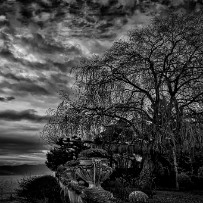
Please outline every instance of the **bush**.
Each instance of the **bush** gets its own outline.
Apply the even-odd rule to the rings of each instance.
[[[203,188],[202,189],[203,183],[203,176],[190,176],[191,180],[193,183],[193,188],[195,189],[202,190]]]
[[[107,158],[108,156],[108,155],[107,151],[106,151],[102,149],[94,148],[89,148],[91,149],[84,150],[80,152],[79,157],[82,158],[80,157],[90,158],[94,157]]]
[[[203,177],[203,166],[199,168],[198,171],[198,176]]]
[[[113,193],[114,197],[118,198],[124,201],[127,201],[129,197],[129,195],[133,190],[134,189],[127,187],[125,187],[121,186],[123,187],[118,187],[114,188],[111,192]]]
[[[23,198],[22,199],[26,202],[33,203],[37,203],[40,201],[46,202],[49,203],[61,203],[60,192],[60,187],[55,177],[48,175],[43,176],[37,177],[38,176],[26,178],[22,179],[19,183],[19,187],[16,191],[17,193],[17,197]]]
[[[147,202],[148,201],[148,197],[144,192],[140,191],[132,191],[134,192],[130,193],[129,197],[129,201],[133,203],[134,202],[141,202],[139,203],[143,202]]]
[[[187,189],[185,190],[190,189],[191,189],[193,185],[193,184],[190,177],[186,174],[185,173],[182,173],[178,174],[178,181],[180,189],[184,190]]]
[[[114,198],[113,199],[113,194],[111,192],[107,191],[100,187],[95,187],[91,188],[85,188],[83,191],[82,195],[81,195],[83,202],[88,203],[110,203]],[[76,203],[78,202],[73,202]]]
[[[81,141],[81,138],[74,136],[75,137],[65,139],[60,137],[56,144],[58,146],[53,148],[46,154],[47,160],[45,163],[47,167],[51,169],[52,171],[56,171],[58,167],[58,166],[63,165],[68,161],[75,160],[78,156],[79,153],[83,150],[88,149],[87,145],[86,147],[83,141]]]
[[[115,197],[121,200],[122,201],[127,201],[130,193],[135,189],[133,189],[127,186],[124,186],[121,180],[121,178],[117,178],[114,180],[108,180],[103,183],[102,186],[105,190],[110,191],[112,194],[113,192],[114,197]]]

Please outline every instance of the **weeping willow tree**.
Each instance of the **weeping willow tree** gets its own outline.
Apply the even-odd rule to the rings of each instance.
[[[95,134],[99,134],[97,132],[101,125],[101,120],[93,118],[91,113],[90,115],[86,110],[73,106],[68,103],[64,102],[63,102],[58,105],[57,109],[50,109],[48,113],[50,118],[48,122],[44,127],[42,133],[41,131],[41,136],[48,144],[52,145],[56,144],[59,140],[76,136],[80,137],[84,140],[93,140]]]
[[[81,137],[91,139],[97,134],[106,126],[116,123],[118,120],[126,122],[130,126],[133,131],[134,138],[144,140],[147,144],[149,150],[153,149],[162,152],[167,149],[172,151],[174,163],[174,169],[176,173],[176,186],[178,189],[177,176],[178,172],[177,153],[177,148],[181,146],[188,149],[192,146],[189,142],[197,143],[198,139],[202,142],[201,136],[202,130],[201,120],[203,112],[203,17],[202,13],[194,13],[185,15],[173,13],[160,17],[154,18],[149,26],[141,28],[137,28],[129,32],[125,38],[115,42],[111,48],[102,56],[93,56],[92,58],[82,61],[81,66],[75,69],[76,79],[77,93],[71,100],[64,91],[62,96],[64,100],[53,114],[49,122],[44,129],[43,135],[51,141],[61,136],[70,136],[74,134],[81,135]],[[189,131],[188,125],[193,129],[195,124],[195,130]]]

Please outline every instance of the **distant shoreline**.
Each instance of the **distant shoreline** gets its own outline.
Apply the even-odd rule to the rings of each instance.
[[[20,165],[12,166],[8,165],[0,166],[0,176],[7,176],[20,175],[24,176],[23,175],[27,176],[31,175],[46,174],[52,174],[52,172],[45,164],[41,164],[39,165]]]

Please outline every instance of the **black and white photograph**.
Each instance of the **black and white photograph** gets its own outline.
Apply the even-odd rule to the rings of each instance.
[[[5,203],[197,203],[203,203],[203,0],[0,0],[0,202]]]

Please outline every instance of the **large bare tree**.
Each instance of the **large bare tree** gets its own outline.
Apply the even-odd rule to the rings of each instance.
[[[80,132],[83,135],[98,133],[105,126],[113,123],[122,120],[129,124],[134,132],[134,138],[139,137],[146,141],[151,149],[163,151],[168,144],[172,147],[172,151],[174,163],[174,168],[177,176],[178,172],[177,165],[177,146],[181,146],[189,138],[185,135],[185,131],[193,137],[192,142],[195,143],[200,140],[202,127],[201,122],[203,111],[203,17],[202,13],[194,13],[185,15],[173,13],[163,16],[154,18],[149,26],[132,30],[125,38],[115,42],[111,48],[102,57],[96,56],[82,62],[80,67],[76,71],[76,80],[78,88],[78,94],[74,99],[70,99],[64,92],[63,96],[64,100],[62,104],[63,113],[68,134]],[[195,133],[188,133],[188,125],[195,126]]]

